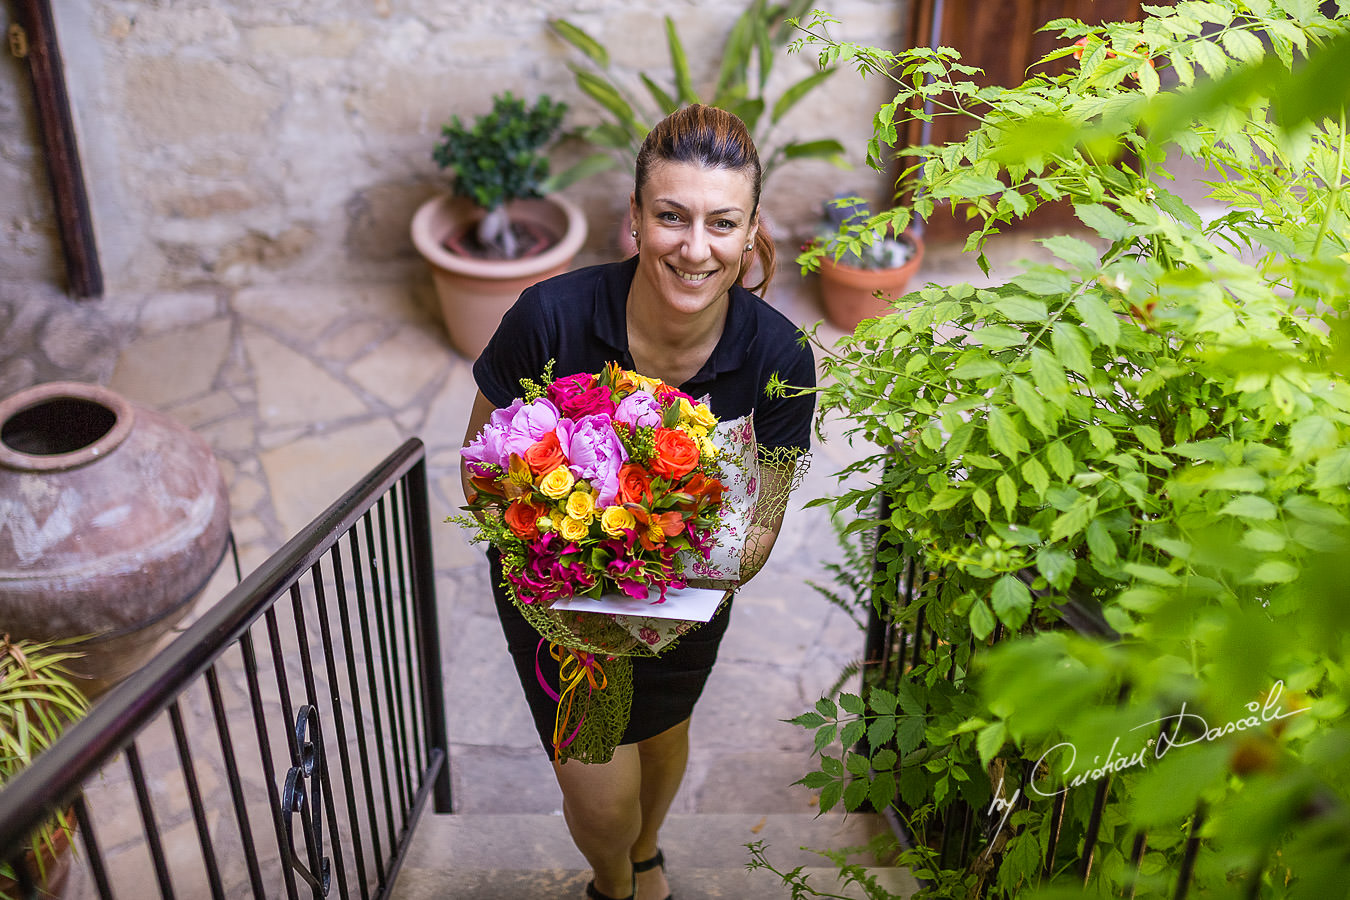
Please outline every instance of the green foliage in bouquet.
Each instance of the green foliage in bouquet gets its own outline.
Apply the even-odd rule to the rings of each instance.
[[[1350,518],[1350,206],[1344,103],[1350,92],[1347,3],[1330,19],[1313,2],[1184,2],[1147,9],[1142,23],[1050,22],[1062,45],[1046,60],[1082,53],[1066,75],[1033,74],[1020,86],[978,88],[951,49],[893,53],[829,38],[830,16],[816,12],[795,48],[817,47],[822,65],[846,63],[897,83],[896,97],[878,112],[869,160],[883,168],[905,116],[962,116],[972,128],[960,142],[903,150],[918,160],[897,187],[907,203],[843,230],[835,250],[861,247],[948,202],[980,224],[968,246],[982,256],[986,238],[1049,201],[1069,202],[1086,232],[1042,240],[1054,262],[1035,262],[997,287],[929,286],[899,301],[897,314],[867,322],[825,356],[821,411],[843,415],[879,452],[850,469],[873,479],[827,502],[855,531],[883,527],[873,583],[882,606],[911,626],[921,613],[940,638],[892,689],[826,699],[796,722],[815,731],[820,764],[803,782],[821,792],[821,807],[907,806],[914,835],[958,797],[982,811],[1030,765],[1048,795],[1068,787],[1064,821],[1055,826],[1049,798],[1027,796],[970,866],[944,864],[923,844],[902,858],[930,883],[923,896],[1031,896],[1083,883],[1073,856],[1103,777],[1110,789],[1093,864],[1093,891],[1170,897],[1191,837],[1196,839],[1192,896],[1328,896],[1342,890],[1350,833],[1347,631],[1339,624]],[[1170,189],[1169,158],[1198,162],[1217,213],[1208,219]],[[1112,641],[1078,636],[1059,629],[1068,598],[1096,607]],[[905,560],[913,555],[936,577],[902,606]],[[1120,737],[1117,756],[1141,753],[1139,764],[1090,777]],[[1166,756],[1144,738],[1180,732]],[[1060,856],[1044,858],[1053,827],[1058,827]],[[1042,755],[1066,743],[1078,761]],[[878,751],[864,756],[852,746],[862,736]],[[800,260],[809,267],[827,248],[814,246]],[[986,650],[996,628],[1012,637]]]
[[[571,65],[579,89],[607,113],[610,121],[583,129],[580,136],[611,153],[613,159],[632,171],[642,142],[656,122],[685,105],[702,102],[731,112],[744,120],[759,150],[765,179],[784,162],[800,159],[825,159],[840,165],[844,148],[837,139],[771,141],[772,132],[782,119],[802,100],[835,72],[828,66],[794,83],[773,99],[768,92],[775,57],[793,33],[788,21],[810,9],[810,0],[794,0],[785,6],[754,0],[728,33],[720,67],[711,94],[702,100],[673,18],[666,16],[665,23],[671,75],[664,84],[642,72],[639,77],[648,96],[635,95],[611,70],[609,51],[582,28],[563,18],[550,21],[556,33],[586,57],[586,65]]]

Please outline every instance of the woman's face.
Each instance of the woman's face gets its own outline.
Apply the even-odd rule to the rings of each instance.
[[[629,202],[639,249],[638,280],[643,289],[650,290],[678,312],[697,313],[722,300],[738,278],[747,245],[752,244],[757,225],[753,207],[753,187],[749,173],[719,168],[707,168],[694,163],[664,162],[651,167],[639,206],[635,194]]]

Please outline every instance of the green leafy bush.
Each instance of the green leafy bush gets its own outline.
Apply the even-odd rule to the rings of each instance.
[[[897,83],[896,97],[879,111],[868,158],[882,168],[905,115],[960,115],[973,126],[961,142],[905,150],[918,160],[898,186],[909,202],[843,230],[835,251],[862,247],[948,201],[980,223],[968,246],[982,260],[986,238],[1050,200],[1070,202],[1084,230],[1041,241],[1049,256],[997,287],[929,286],[899,301],[896,314],[864,323],[825,356],[821,410],[844,415],[879,452],[853,468],[875,479],[828,502],[855,529],[883,527],[876,588],[907,625],[921,614],[940,639],[893,689],[828,701],[796,721],[816,731],[822,766],[803,780],[821,791],[822,807],[888,801],[915,809],[915,830],[958,796],[979,810],[1009,796],[1024,764],[1051,795],[1068,785],[1060,853],[1081,842],[1099,782],[1109,794],[1093,875],[1106,889],[1152,896],[1171,891],[1189,836],[1200,842],[1192,889],[1199,895],[1329,896],[1350,844],[1350,730],[1345,726],[1347,633],[1335,623],[1350,507],[1350,393],[1346,384],[1350,243],[1344,99],[1350,95],[1350,46],[1344,14],[1327,19],[1314,3],[1218,0],[1151,7],[1142,23],[1050,22],[1061,46],[1044,61],[1082,52],[1066,75],[1033,74],[1019,87],[978,88],[951,49],[891,53],[829,38],[830,16],[816,12],[794,48],[817,47],[822,65],[845,63]],[[1027,796],[970,866],[944,867],[922,846],[905,859],[935,882],[929,896],[955,896],[980,885],[1004,896],[1023,896],[1048,867],[1054,885],[1064,859],[1044,860],[1052,826],[1049,799]],[[1219,213],[1208,220],[1170,190],[1169,159],[1197,160]],[[1056,631],[1070,597],[1097,609],[1114,642]],[[897,589],[911,554],[937,576],[906,604]],[[1089,761],[1115,752],[1142,760],[1109,773]],[[861,735],[897,746],[865,757],[849,747]],[[1156,738],[1174,725],[1184,734],[1163,758]],[[1054,746],[1070,745],[1080,758],[1042,756]],[[1253,714],[1260,723],[1206,737]],[[1133,863],[1134,837],[1147,832],[1146,851]],[[1016,637],[986,651],[996,629]],[[800,259],[808,267],[828,249],[815,246]]]

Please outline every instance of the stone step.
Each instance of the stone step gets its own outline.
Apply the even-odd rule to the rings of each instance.
[[[393,891],[393,900],[514,900],[518,898],[582,898],[589,872],[560,815],[474,815],[428,815],[417,827],[410,850]],[[789,891],[771,872],[745,869],[750,856],[745,844],[762,840],[767,859],[782,872],[801,867],[815,889],[861,900],[865,896],[856,886],[844,891],[827,859],[809,850],[860,847],[887,829],[884,820],[875,815],[808,815],[686,814],[670,816],[661,834],[673,891],[682,900],[733,898],[740,900],[778,900],[789,896]],[[878,865],[867,853],[855,853],[848,860],[869,866],[869,871],[893,896],[906,897],[918,888],[908,871]]]

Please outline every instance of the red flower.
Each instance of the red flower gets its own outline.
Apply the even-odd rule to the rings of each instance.
[[[549,431],[524,452],[524,459],[534,476],[543,476],[567,461],[564,455],[555,432]]]
[[[653,501],[649,474],[640,466],[632,464],[626,464],[619,469],[619,499],[625,504],[640,504],[648,507]]]
[[[585,391],[569,397],[562,402],[559,408],[563,415],[576,420],[588,415],[599,414],[613,414],[617,408],[610,389],[600,386],[595,386]]]
[[[652,470],[656,474],[675,481],[690,473],[698,465],[699,455],[698,444],[684,432],[677,429],[657,428],[655,435],[656,458],[652,461]]]
[[[719,506],[721,502],[724,486],[718,479],[705,477],[701,472],[694,472],[685,484],[679,488],[677,495],[683,495],[689,498],[687,502],[681,503],[681,507],[691,511],[701,508],[705,505]]]
[[[504,516],[506,523],[513,533],[526,540],[533,540],[538,538],[540,534],[537,525],[537,520],[548,512],[548,506],[528,500],[517,500],[508,506]]]
[[[548,400],[561,410],[565,403],[571,398],[587,391],[595,384],[595,377],[588,373],[579,373],[556,379],[547,389],[546,395]]]

